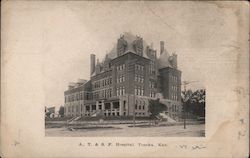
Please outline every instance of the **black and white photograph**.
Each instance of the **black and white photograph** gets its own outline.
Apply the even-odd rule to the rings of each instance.
[[[110,158],[139,157],[168,157],[172,158],[193,157],[244,157],[249,154],[249,36],[249,3],[245,1],[112,1],[63,0],[55,1],[50,0],[42,1],[13,1],[3,0],[1,4],[1,137],[1,157],[91,157],[95,158],[104,157]]]
[[[205,137],[205,118],[206,88],[204,75],[205,71],[202,58],[205,41],[215,44],[209,37],[202,39],[196,34],[203,33],[202,29],[196,33],[195,25],[214,21],[213,17],[195,22],[174,20],[175,29],[170,23],[172,14],[181,14],[182,11],[177,11],[169,5],[158,6],[153,3],[152,7],[148,4],[137,6],[132,3],[126,3],[118,6],[111,10],[106,9],[113,3],[101,6],[98,10],[91,2],[85,5],[73,6],[71,16],[67,15],[64,19],[58,19],[53,28],[47,27],[47,31],[56,31],[55,35],[50,37],[45,43],[49,50],[45,53],[55,60],[50,59],[55,67],[48,65],[44,67],[45,75],[58,79],[48,81],[49,85],[54,85],[47,88],[48,92],[45,108],[45,136],[76,136],[84,137],[88,136],[97,137],[137,136],[154,137]],[[190,15],[178,15],[183,18],[201,18],[199,13],[191,12]],[[72,33],[64,34],[63,29],[72,29]],[[147,13],[147,18],[141,18],[143,12]],[[217,28],[213,27],[210,31],[217,32]],[[72,25],[59,25],[66,22]],[[189,30],[185,32],[181,26]],[[196,45],[188,45],[193,41]],[[60,48],[55,42],[61,43]],[[57,39],[50,43],[50,39]],[[61,67],[58,73],[57,67]],[[160,8],[161,12],[155,11]],[[105,13],[109,15],[104,17]]]
[[[130,32],[125,32],[118,37],[113,48],[101,59],[95,54],[89,54],[90,65],[84,67],[80,61],[85,61],[86,55],[75,56],[79,61],[80,68],[71,71],[79,70],[79,78],[89,71],[89,79],[79,79],[75,82],[70,82],[67,88],[64,92],[64,103],[59,108],[55,106],[49,107],[45,106],[45,126],[46,136],[121,136],[166,136],[181,136],[200,137],[205,136],[205,88],[196,82],[201,82],[192,77],[193,80],[186,80],[182,79],[182,72],[180,68],[185,66],[179,60],[180,69],[177,64],[178,60],[178,54],[170,51],[164,41],[159,41],[159,48],[155,48],[153,43],[149,44],[143,39],[142,35],[135,35]],[[165,33],[159,32],[159,37]],[[197,69],[197,71],[202,71],[202,69]],[[72,74],[68,71],[67,75]],[[89,66],[89,70],[85,69]],[[60,82],[56,80],[53,82]]]

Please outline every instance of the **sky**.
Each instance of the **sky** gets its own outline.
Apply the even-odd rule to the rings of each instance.
[[[75,82],[79,78],[88,80],[90,76],[89,72],[90,68],[90,54],[94,53],[100,60],[104,58],[105,54],[111,50],[121,34],[125,32],[131,32],[132,34],[139,35],[149,44],[153,43],[153,45],[159,54],[160,41],[165,41],[165,47],[170,54],[174,52],[178,55],[178,69],[182,71],[182,81],[197,81],[186,87],[192,89],[206,88],[206,84],[211,80],[209,74],[213,73],[214,61],[221,61],[228,65],[223,56],[228,55],[227,61],[235,60],[234,56],[225,54],[225,52],[230,53],[230,45],[234,45],[237,37],[237,22],[235,16],[235,10],[228,8],[222,8],[214,3],[202,2],[167,2],[161,1],[157,2],[147,1],[149,2],[138,1],[134,2],[130,1],[115,2],[111,1],[103,2],[97,1],[93,2],[87,1],[51,1],[43,2],[40,1],[36,2],[27,2],[16,4],[9,13],[9,22],[13,27],[11,31],[16,34],[15,39],[9,39],[17,42],[12,46],[12,52],[17,52],[21,50],[26,53],[38,54],[42,64],[42,85],[45,96],[45,106],[58,106],[63,105],[64,99],[64,92],[67,88],[69,82]]]

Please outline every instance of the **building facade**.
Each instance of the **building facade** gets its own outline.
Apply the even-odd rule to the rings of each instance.
[[[110,53],[106,54],[105,58],[101,63],[94,54],[90,54],[90,81],[80,80],[76,83],[70,83],[68,90],[64,91],[65,103],[65,112],[66,116],[74,116],[89,117],[102,116],[106,117],[113,116],[133,116],[134,114],[138,117],[149,116],[149,112],[148,108],[150,99],[158,99],[167,106],[166,114],[173,118],[179,117],[181,112],[181,71],[178,70],[177,65],[177,55],[175,54],[170,55],[164,47],[164,42],[160,41],[160,55],[157,59],[157,52],[153,47],[148,45],[141,37],[133,35],[129,33],[124,33],[118,40],[116,45]]]

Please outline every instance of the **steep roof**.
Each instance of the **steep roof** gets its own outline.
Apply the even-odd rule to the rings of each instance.
[[[133,45],[132,44],[137,38],[136,36],[129,32],[124,32],[123,37],[124,35],[124,40],[126,40],[128,44],[128,48],[127,48],[126,52],[132,52],[134,53]],[[117,41],[116,43],[113,47],[111,51],[107,54],[110,59],[113,59],[117,57]],[[146,48],[148,45],[145,41],[144,39],[143,42],[143,57],[148,58],[149,58],[146,53]]]
[[[127,48],[125,52],[125,54],[129,52],[135,53],[135,51],[133,47],[133,43],[138,37],[129,32],[124,32],[123,35],[124,40],[127,42]],[[116,41],[113,47],[110,52],[106,54],[106,56],[100,64],[104,62],[107,58],[111,60],[112,60],[118,57],[117,54],[117,41]],[[150,59],[147,54],[146,52],[147,50],[147,46],[149,46],[146,42],[146,41],[142,39],[143,45],[143,57],[148,58],[146,59]],[[91,76],[95,76],[96,74],[96,68],[95,70],[91,75]]]
[[[168,54],[167,50],[164,50],[164,51],[157,60],[158,64],[159,68],[158,66],[159,69],[167,67],[172,67],[172,66],[169,61],[169,56],[170,58],[169,52]]]

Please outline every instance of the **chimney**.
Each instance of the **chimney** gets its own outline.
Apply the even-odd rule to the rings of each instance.
[[[160,41],[160,53],[161,55],[164,51],[164,41]]]
[[[92,75],[94,73],[95,69],[95,54],[91,54],[90,57],[90,75]]]

